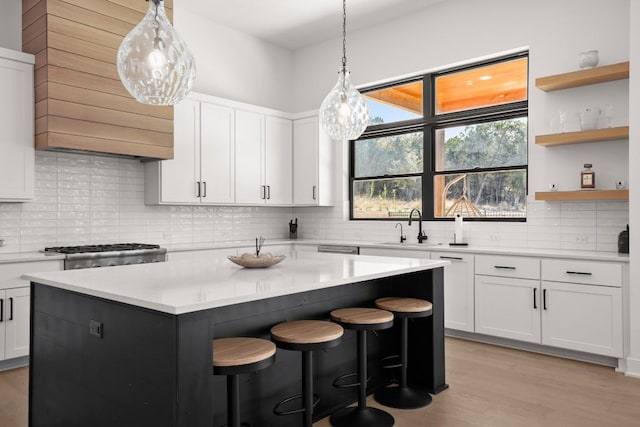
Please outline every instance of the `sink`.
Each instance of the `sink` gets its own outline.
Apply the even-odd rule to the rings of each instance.
[[[397,241],[393,241],[395,242],[382,242],[377,244],[388,246],[386,245],[401,247],[413,248],[432,247],[439,246],[443,244],[441,243],[431,243],[427,242],[423,243],[407,243],[405,242],[401,243]]]

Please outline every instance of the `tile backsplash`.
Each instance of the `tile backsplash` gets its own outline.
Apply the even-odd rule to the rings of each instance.
[[[288,237],[288,220],[297,216],[299,225],[298,238],[380,242],[398,240],[400,231],[395,222],[348,221],[348,202],[339,202],[333,207],[295,208],[200,206],[145,206],[144,201],[144,165],[136,160],[68,153],[36,152],[36,199],[27,203],[0,203],[0,239],[5,239],[7,244],[0,252],[13,252],[39,250],[46,246],[120,242],[138,242],[177,245],[249,242],[260,234],[271,240]],[[501,247],[565,249],[592,251],[617,251],[617,237],[629,220],[628,201],[594,201],[590,202],[529,202],[527,223],[464,223],[466,240],[475,245]],[[424,222],[423,227],[431,241],[446,243],[453,239],[453,222]],[[401,221],[409,241],[416,241],[417,225],[407,226],[406,221]]]

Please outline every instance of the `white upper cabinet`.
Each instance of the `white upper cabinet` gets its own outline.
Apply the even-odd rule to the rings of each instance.
[[[233,204],[234,174],[234,109],[224,106],[218,105],[194,98],[186,98],[174,107],[174,159],[145,163],[146,180],[145,195],[146,204]]]
[[[23,53],[1,48],[0,50],[0,105],[0,202],[23,202],[33,199],[34,195],[35,160],[34,125],[34,103],[33,72],[34,56]]]
[[[240,204],[263,205],[292,205],[292,127],[291,120],[279,117],[241,110],[236,110],[236,203]]]
[[[333,185],[332,160],[335,144],[330,139],[324,130],[319,124],[318,115],[295,120],[293,124],[293,204],[299,206],[330,206],[333,202],[332,191]]]
[[[264,114],[238,110],[236,114],[235,175],[235,199],[238,204],[264,204],[266,189],[263,184],[264,168],[263,158],[264,144]]]
[[[264,184],[267,188],[267,192],[266,203],[276,205],[291,205],[293,201],[293,186],[292,181],[293,177],[292,166],[292,121],[284,118],[268,116],[266,117],[265,160],[265,177]]]

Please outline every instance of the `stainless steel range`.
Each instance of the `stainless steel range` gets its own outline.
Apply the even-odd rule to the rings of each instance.
[[[81,246],[49,247],[44,249],[45,253],[57,253],[66,255],[64,266],[65,270],[87,268],[111,266],[158,262],[166,261],[166,249],[162,248],[158,245],[133,243],[126,243],[122,244],[89,245]]]

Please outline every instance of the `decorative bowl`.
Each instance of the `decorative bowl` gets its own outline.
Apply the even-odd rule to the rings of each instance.
[[[579,64],[580,68],[591,68],[595,67],[598,63],[599,59],[597,50],[592,50],[588,51],[579,53]]]
[[[268,253],[261,254],[257,256],[253,253],[244,253],[240,256],[228,256],[227,258],[232,262],[243,267],[248,268],[264,268],[272,266],[282,261],[286,257],[283,255],[275,255]]]

